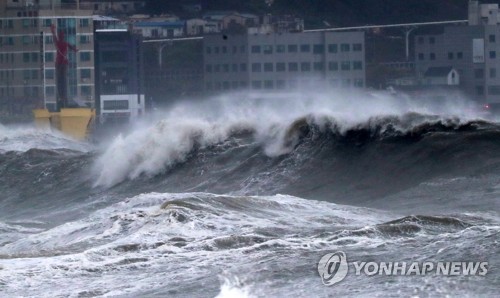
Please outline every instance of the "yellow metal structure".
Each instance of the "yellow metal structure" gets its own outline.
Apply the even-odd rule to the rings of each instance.
[[[37,109],[33,111],[35,120],[35,125],[40,128],[54,128],[71,137],[77,140],[83,140],[88,137],[95,117],[95,110],[88,108],[64,108],[59,112],[50,112],[46,109]]]

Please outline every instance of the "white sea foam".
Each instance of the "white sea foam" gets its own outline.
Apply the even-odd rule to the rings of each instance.
[[[53,150],[56,149],[67,149],[76,151],[87,152],[91,150],[92,146],[88,143],[76,141],[66,136],[59,132],[46,129],[40,129],[29,126],[4,126],[0,124],[0,151],[10,151],[25,152],[31,149]]]

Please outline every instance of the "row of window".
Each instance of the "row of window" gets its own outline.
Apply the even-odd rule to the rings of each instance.
[[[283,62],[273,63],[251,63],[251,72],[286,72],[284,71],[294,72],[300,71],[306,72],[311,71],[325,71],[325,63],[321,62],[300,62],[302,63],[292,62],[287,63]],[[207,64],[205,68],[206,72],[210,73],[215,72],[215,73],[222,72],[228,73],[229,72],[247,72],[247,63],[242,63],[240,64],[214,64],[216,65]],[[340,62],[334,61],[329,61],[326,66],[329,71],[338,71],[339,69],[343,71],[358,70],[363,70],[363,61],[344,61]]]
[[[462,60],[463,58],[463,52],[459,52],[455,53],[451,52],[448,52],[448,60],[454,60],[452,59]],[[423,53],[418,53],[417,58],[418,56],[418,60],[422,61],[425,60],[425,54]],[[434,53],[429,53],[429,60],[436,60],[436,54]]]
[[[41,96],[40,91],[41,87],[40,89],[38,86],[24,86],[23,88],[23,92],[24,96],[31,97],[37,97]],[[1,96],[5,96],[14,95],[14,87],[0,87],[0,94]],[[84,96],[88,96],[92,95],[92,87],[90,86],[80,86],[80,95]],[[50,97],[55,96],[55,86],[46,86],[45,89],[45,94]]]
[[[24,80],[38,80],[39,78],[39,74],[40,70],[38,69],[26,69],[22,70]],[[9,79],[14,79],[14,70],[0,70],[0,80]],[[80,69],[79,71],[81,80],[82,79],[90,79],[91,77],[91,69]],[[53,69],[46,69],[45,72],[45,79],[54,79],[55,77],[55,70]]]
[[[215,90],[215,91],[224,90],[240,90],[249,88],[256,90],[267,89],[269,90],[276,89],[280,90],[288,88],[295,88],[299,86],[299,82],[302,85],[306,85],[310,82],[303,81],[293,80],[284,81],[286,80],[266,80],[262,81],[258,80],[251,81],[250,87],[246,81],[236,81],[210,82],[206,82],[206,89],[210,91]],[[332,87],[353,87],[364,88],[364,79],[333,79],[328,81]]]
[[[40,54],[39,52],[22,52],[22,62],[27,63],[37,62],[41,61]],[[0,63],[11,63],[15,62],[15,57],[14,53],[9,53],[1,54],[0,52]],[[81,51],[77,54],[79,54],[79,58],[80,62],[84,62],[91,61],[92,52],[88,51]],[[45,55],[45,62],[53,62],[55,58],[55,52],[46,52]]]
[[[37,45],[39,44],[40,36],[38,35],[26,35],[20,37],[20,43],[24,45]],[[0,37],[0,47],[5,46],[12,46],[16,45],[16,38],[8,36],[6,37]],[[78,41],[80,45],[85,44],[90,44],[91,42],[91,36],[89,35],[79,35]],[[53,44],[53,36],[51,35],[46,35],[45,38],[45,44],[48,45]]]
[[[308,53],[312,51],[315,54],[320,54],[325,53],[326,49],[330,53],[337,53],[340,47],[340,52],[360,52],[364,49],[361,43],[347,44],[349,43],[342,43],[339,48],[339,44],[329,44],[326,46],[323,44],[316,44],[312,45],[308,44],[300,44],[302,45],[292,44],[285,45],[283,44],[274,46],[272,45],[255,45],[251,46],[251,53],[256,54],[264,53],[262,54],[285,53]],[[206,47],[206,54],[225,54],[229,53],[229,47],[225,46],[216,46],[212,47]],[[232,46],[231,51],[232,54],[245,53],[247,47],[243,45],[241,46]]]
[[[39,23],[39,19],[33,18],[29,18],[31,19],[22,19],[22,27],[25,28],[37,28]],[[6,20],[0,20],[0,28],[9,29],[13,29],[14,27],[14,20],[10,19]],[[90,26],[90,19],[79,19],[79,26],[82,28],[86,28]],[[42,18],[41,23],[43,27],[51,27],[53,23],[53,19],[43,19]]]

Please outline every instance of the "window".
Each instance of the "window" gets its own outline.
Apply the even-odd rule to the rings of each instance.
[[[252,63],[252,72],[261,72],[261,64],[259,63]]]
[[[478,69],[475,69],[474,72],[474,77],[477,79],[483,79],[484,77],[484,69],[480,69],[482,68]]]
[[[80,72],[80,77],[83,79],[90,79],[91,77],[91,70],[89,69],[81,69]]]
[[[309,71],[311,70],[311,66],[309,62],[302,62],[301,65],[301,71]]]
[[[80,61],[90,61],[90,52],[80,52]]]
[[[436,58],[436,57],[435,53],[430,53],[430,57],[429,55],[430,60],[435,60]]]
[[[226,52],[227,54],[227,47],[226,46],[222,46],[221,51],[221,52],[225,54]]]
[[[252,89],[262,89],[262,82],[260,81],[252,81]]]
[[[23,79],[25,80],[29,80],[30,78],[30,70],[25,70],[27,69],[23,70]]]
[[[294,62],[290,62],[289,64],[288,62],[288,69],[290,72],[294,72],[298,71],[298,63]]]
[[[279,53],[285,53],[285,45],[277,45],[276,48],[276,52]]]
[[[48,62],[53,62],[54,60],[54,53],[50,52],[49,53],[45,53],[45,61]]]
[[[241,81],[239,82],[240,88],[246,89],[248,86],[247,82],[245,81]]]
[[[286,64],[282,62],[278,63],[276,63],[276,71],[278,72],[282,72],[286,70]]]
[[[223,91],[224,90],[229,90],[230,88],[230,82],[228,81],[224,81],[222,84]]]
[[[31,37],[29,36],[23,36],[22,39],[22,41],[24,45],[31,44]]]
[[[35,52],[32,52],[31,55],[31,61],[34,62],[38,62],[39,53]]]
[[[129,108],[129,101],[127,100],[105,100],[103,103],[103,109],[106,110],[128,110]],[[81,92],[83,96],[84,92],[83,87],[91,87],[89,86],[81,86],[82,88]],[[87,95],[91,94],[90,93],[89,91]]]
[[[238,47],[237,46],[233,46],[232,49],[232,53],[235,54],[238,52]]]
[[[81,35],[80,38],[80,44],[86,44],[90,43],[90,36],[85,35]]]
[[[356,44],[353,44],[353,51],[357,52],[362,51],[362,44],[358,43],[354,43]]]
[[[48,79],[54,79],[55,70],[53,69],[46,69],[45,72],[45,78]]]
[[[350,62],[348,61],[342,61],[341,64],[341,70],[346,71],[350,70],[351,66]]]
[[[51,35],[47,35],[46,37],[45,35],[45,44],[52,44],[53,42],[53,37]]]
[[[232,72],[238,72],[238,64],[232,64]]]
[[[267,72],[273,72],[273,63],[264,63],[264,71]]]
[[[207,54],[211,54],[212,50],[211,47],[206,47],[206,52]]]
[[[31,23],[29,19],[24,19],[23,18],[22,23],[23,28],[27,28],[31,26]]]
[[[273,89],[274,87],[274,82],[271,80],[268,80],[264,81],[264,88],[267,89]]]
[[[52,24],[52,20],[50,19],[43,19],[43,23],[42,21],[43,27],[50,27]]]
[[[490,72],[489,75],[490,73],[490,78],[496,78],[496,68],[490,68]]]
[[[424,42],[424,38],[421,36],[418,37],[418,42],[419,44],[423,44]]]
[[[240,63],[240,71],[242,72],[246,72],[247,70],[247,65],[246,63],[242,63],[241,65]]]
[[[31,71],[31,79],[35,80],[38,79],[38,70],[34,69],[32,70]]]
[[[272,54],[273,52],[273,46],[269,45],[264,45],[263,48],[263,53],[266,54]]]
[[[489,35],[489,42],[491,43],[495,43],[496,41],[496,36],[494,35]]]
[[[338,71],[338,62],[331,61],[328,63],[328,67],[329,71]]]
[[[245,53],[246,51],[246,46],[242,45],[241,47],[240,45],[240,53]]]
[[[476,94],[481,96],[484,95],[484,90],[483,86],[476,86]]]
[[[288,52],[291,53],[296,53],[298,50],[298,46],[293,44],[294,45],[288,45]]]
[[[260,53],[261,51],[261,47],[257,45],[255,45],[251,47],[251,52],[254,53]]]
[[[49,96],[54,96],[55,94],[55,87],[53,86],[47,86],[45,90],[46,90],[46,95]]]
[[[341,52],[349,52],[350,50],[350,44],[341,44]]]
[[[456,57],[457,55],[457,59],[463,59],[463,52],[457,52],[457,53]]]
[[[418,60],[422,61],[423,60],[425,59],[424,54],[422,53],[418,53]]]
[[[355,87],[362,88],[364,86],[364,82],[363,79],[354,79],[354,85]]]
[[[207,64],[205,68],[206,72],[211,73],[212,71],[212,65],[211,64]]]
[[[80,27],[89,27],[89,19],[80,19],[79,24],[80,22]]]
[[[328,48],[329,53],[337,53],[338,51],[338,45],[336,44],[330,44],[329,43]]]
[[[26,62],[30,62],[30,54],[28,53],[23,53],[23,62],[28,63]]]
[[[435,44],[435,37],[429,37],[429,43],[431,44]]]
[[[206,85],[206,90],[212,90],[213,89],[213,85],[212,82],[207,82]]]
[[[454,53],[452,52],[448,52],[448,60],[453,60],[454,58]]]
[[[214,72],[217,72],[215,73],[220,72],[220,65],[218,64],[217,63],[214,67]]]
[[[228,71],[229,73],[229,64],[223,64],[222,66],[223,72],[227,73]]]
[[[490,51],[489,54],[490,59],[495,59],[496,57],[496,51]]]
[[[302,44],[300,47],[300,51],[303,52],[310,52],[310,45],[308,44]]]
[[[215,54],[219,54],[219,47],[215,46],[217,47],[214,47],[214,52]]]
[[[316,71],[322,71],[324,70],[324,66],[323,62],[314,62],[313,65],[313,70]]]
[[[316,54],[323,54],[325,51],[324,45],[320,44],[315,44],[313,47],[313,53]]]
[[[353,70],[362,70],[363,68],[362,61],[353,61],[352,67],[353,65]]]

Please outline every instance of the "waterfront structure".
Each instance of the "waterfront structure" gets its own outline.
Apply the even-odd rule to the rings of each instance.
[[[246,89],[263,90],[283,89],[299,87],[307,87],[315,83],[325,83],[333,87],[350,88],[354,87],[361,88],[365,87],[365,49],[364,32],[359,31],[351,32],[324,32],[297,32],[254,34],[209,35],[204,37],[204,70],[205,90],[214,92]]]

